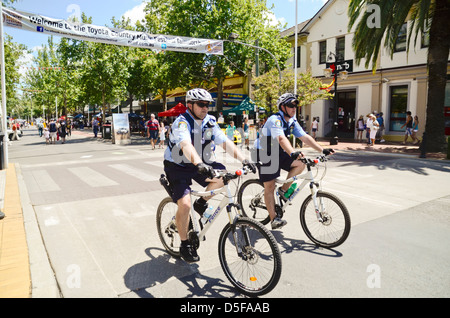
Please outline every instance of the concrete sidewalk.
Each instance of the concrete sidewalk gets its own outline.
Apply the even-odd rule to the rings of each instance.
[[[26,298],[35,297],[54,298],[59,297],[58,287],[47,259],[42,263],[47,263],[45,268],[37,270],[29,269],[38,257],[40,263],[47,255],[44,247],[33,242],[42,240],[35,218],[31,217],[34,213],[24,200],[27,193],[23,182],[16,172],[16,163],[10,161],[8,169],[0,171],[0,207],[6,216],[0,222],[0,298]],[[352,142],[341,142],[337,145],[330,146],[327,140],[318,140],[324,148],[332,148],[338,151],[360,153],[365,155],[388,154],[395,156],[406,156],[410,158],[420,158],[421,153],[418,145],[402,145],[398,143],[387,143],[377,144],[372,147],[364,143]],[[73,131],[77,138],[92,138],[92,131]],[[426,154],[426,159],[446,160],[446,154]],[[38,294],[34,292],[36,286],[40,286]],[[102,142],[109,143],[109,139]],[[49,277],[51,281],[46,281]],[[133,136],[137,138],[144,138]]]

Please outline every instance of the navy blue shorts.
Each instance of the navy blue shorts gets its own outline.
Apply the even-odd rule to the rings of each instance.
[[[208,178],[198,173],[196,167],[193,165],[189,165],[184,167],[171,162],[164,160],[164,170],[173,194],[171,199],[176,203],[180,199],[189,194],[191,190],[190,185],[192,185],[192,180],[196,181],[199,184],[204,187],[205,187],[210,183],[205,180]],[[212,164],[207,164],[218,170],[224,170],[227,168],[222,164],[215,162],[210,163]]]
[[[150,137],[148,138],[153,139],[157,139],[158,137],[158,130],[149,130]]]
[[[280,152],[278,156],[271,156],[269,161],[262,159],[258,152],[257,155],[257,161],[263,163],[259,166],[258,164],[259,179],[263,182],[274,180],[280,176],[281,168],[285,171],[290,171],[291,166],[294,161],[287,153],[280,149]]]

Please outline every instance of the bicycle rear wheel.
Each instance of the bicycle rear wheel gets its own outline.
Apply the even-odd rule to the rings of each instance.
[[[170,197],[167,197],[159,204],[156,217],[157,229],[159,237],[164,247],[170,255],[176,257],[180,257],[180,252],[179,250],[181,242],[179,236],[176,226],[175,219],[178,207],[177,206]]]
[[[281,255],[276,241],[271,232],[258,222],[252,219],[245,217],[241,217],[232,225],[228,224],[220,234],[218,247],[220,263],[225,274],[232,284],[241,292],[250,296],[259,296],[269,293],[277,284],[281,275]]]
[[[265,225],[270,222],[270,217],[267,209],[265,204],[264,193],[264,187],[263,183],[259,180],[255,179],[251,179],[244,182],[241,186],[238,192],[238,202],[241,207],[243,214],[248,217],[255,219]]]
[[[349,212],[343,202],[333,194],[319,191],[316,196],[321,220],[318,219],[313,200],[311,195],[308,196],[303,203],[300,210],[300,219],[301,225],[305,233],[310,240],[321,247],[330,248],[341,245],[347,238],[350,232],[351,224]]]

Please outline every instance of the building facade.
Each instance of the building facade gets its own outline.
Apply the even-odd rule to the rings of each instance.
[[[407,22],[403,25],[395,51],[392,56],[384,49],[380,51],[377,67],[374,73],[371,68],[366,68],[364,59],[358,66],[355,62],[352,44],[354,35],[353,30],[348,30],[349,19],[347,15],[348,0],[329,0],[311,19],[298,25],[297,72],[304,72],[310,71],[314,77],[320,78],[326,84],[332,84],[332,78],[325,78],[324,71],[338,55],[349,72],[347,79],[337,78],[336,107],[334,99],[317,101],[313,104],[305,107],[302,111],[308,132],[314,116],[319,118],[319,130],[316,136],[323,137],[331,136],[334,122],[337,118],[337,136],[341,139],[354,139],[356,135],[356,122],[361,115],[366,120],[366,115],[372,112],[382,113],[385,123],[384,140],[404,140],[404,128],[400,128],[405,122],[407,111],[411,111],[413,116],[417,115],[419,119],[419,128],[418,137],[422,136],[425,126],[427,99],[427,53],[428,39],[426,34],[418,37],[416,47],[412,42],[408,54],[406,45],[407,33],[409,27]],[[447,132],[450,135],[450,86],[448,80],[446,96]],[[294,27],[282,32],[292,44],[292,52],[294,57],[295,31]],[[294,66],[294,61],[292,57],[290,63]],[[334,93],[334,85],[329,88]]]

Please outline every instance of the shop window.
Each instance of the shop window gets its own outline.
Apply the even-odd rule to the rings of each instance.
[[[336,55],[344,60],[345,58],[345,37],[339,37],[341,38],[337,38],[336,47]]]
[[[394,132],[397,131],[404,131],[404,128],[400,128],[406,121],[406,115],[408,99],[408,85],[404,85],[400,86],[390,86],[390,102],[389,125],[389,130]]]
[[[406,51],[407,39],[407,23],[404,23],[400,29],[394,48],[394,52],[401,52]]]
[[[326,62],[327,49],[326,48],[326,41],[323,41],[319,42],[319,64],[325,64]]]

